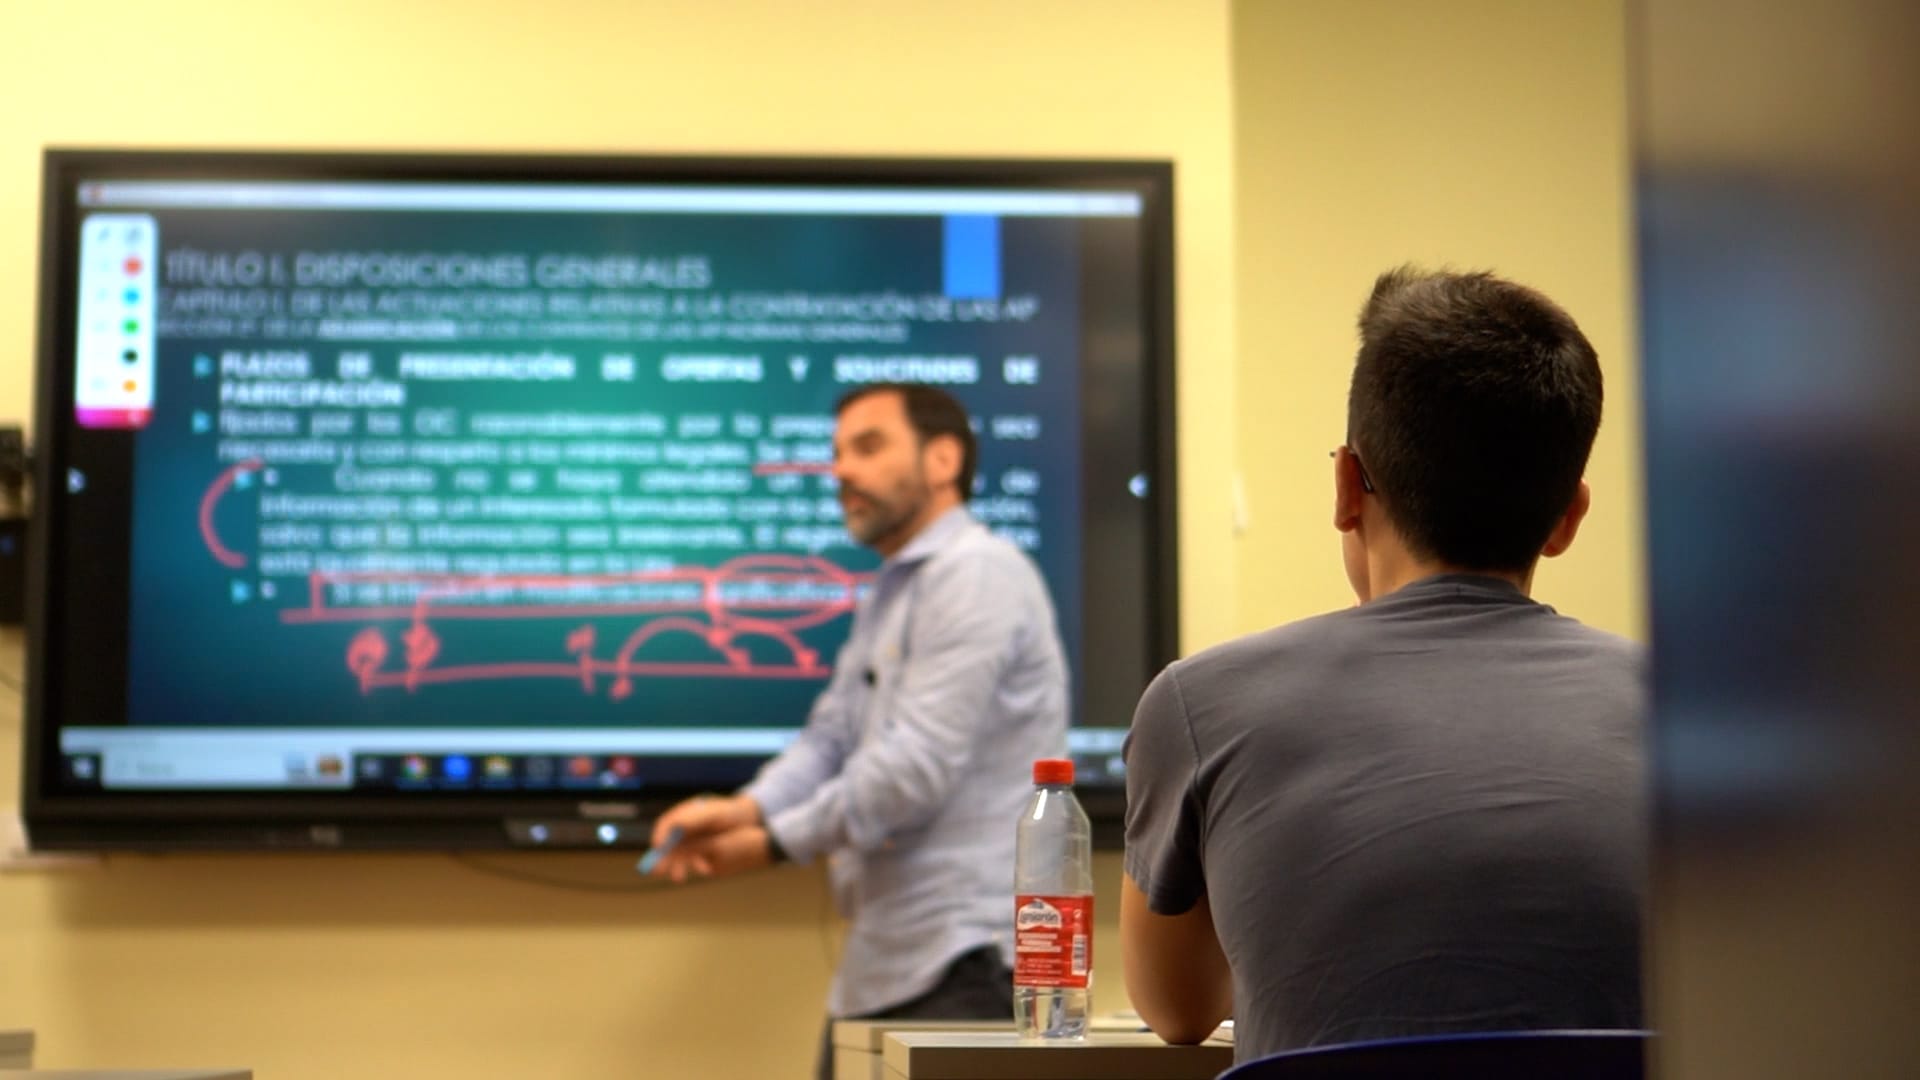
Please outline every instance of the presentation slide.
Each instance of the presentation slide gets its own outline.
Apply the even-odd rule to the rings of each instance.
[[[329,178],[312,162],[277,180],[269,160],[212,174],[81,176],[55,208],[44,281],[54,304],[42,380],[51,390],[46,610],[39,669],[47,783],[61,792],[702,790],[733,785],[792,740],[828,680],[881,560],[845,532],[832,469],[836,403],[873,382],[943,386],[969,410],[979,442],[970,513],[1033,559],[1049,588],[1070,667],[1075,726],[1069,744],[1088,784],[1114,786],[1132,701],[1172,648],[1153,470],[1162,462],[1154,389],[1164,374],[1148,307],[1155,267],[1141,193],[1126,187],[617,182],[494,176]]]
[[[1036,215],[778,212],[778,200],[758,212],[623,213],[549,209],[399,210],[166,208],[88,216],[82,293],[87,299],[75,418],[84,426],[134,428],[128,720],[132,725],[702,727],[796,725],[824,683],[876,558],[845,534],[830,472],[834,402],[869,381],[920,381],[948,387],[976,417],[982,452],[972,511],[1043,567],[1068,640],[1078,642],[1077,221]],[[147,368],[144,406],[89,405],[87,380],[114,379],[113,365]]]

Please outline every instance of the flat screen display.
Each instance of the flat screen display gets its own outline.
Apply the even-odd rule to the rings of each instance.
[[[49,151],[40,281],[39,484],[26,790],[35,843],[80,846],[482,846],[536,840],[628,843],[654,805],[739,784],[792,738],[827,679],[879,559],[844,531],[830,471],[835,402],[876,380],[938,384],[970,410],[980,442],[971,513],[1032,557],[1050,589],[1074,679],[1071,747],[1093,805],[1117,806],[1119,745],[1137,692],[1173,652],[1170,167],[1157,163],[716,160]],[[605,818],[584,833],[556,822]]]

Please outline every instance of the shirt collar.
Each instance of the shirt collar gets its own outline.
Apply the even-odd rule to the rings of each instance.
[[[1489,599],[1513,600],[1533,602],[1520,588],[1507,579],[1484,574],[1457,571],[1440,573],[1408,583],[1397,590],[1380,598],[1384,600],[1404,595],[1410,598],[1442,595],[1471,596]]]
[[[922,561],[948,546],[973,524],[974,520],[964,504],[951,509],[925,526],[900,550],[883,562],[882,569],[915,563]]]

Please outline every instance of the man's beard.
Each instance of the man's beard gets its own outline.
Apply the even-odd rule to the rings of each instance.
[[[916,474],[908,479],[887,499],[864,489],[843,485],[841,493],[843,516],[848,530],[855,540],[866,546],[875,546],[908,525],[920,515],[930,496],[924,477]],[[864,503],[864,511],[858,518],[846,508],[847,495],[858,496]]]

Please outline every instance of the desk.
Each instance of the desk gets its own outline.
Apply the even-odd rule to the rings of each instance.
[[[1151,1033],[1092,1032],[1081,1042],[1024,1042],[1011,1032],[930,1032],[898,1031],[884,1036],[884,1080],[1211,1080],[1233,1065],[1233,1047],[1211,1042],[1196,1046],[1170,1046]]]
[[[0,1068],[13,1069],[25,1069],[31,1067],[35,1040],[33,1031],[26,1029],[0,1029]]]
[[[885,1080],[885,1069],[882,1056],[884,1039],[887,1034],[900,1031],[947,1033],[958,1032],[1007,1032],[1012,1030],[1011,1018],[1004,1020],[919,1020],[899,1019],[837,1020],[833,1028],[833,1080]]]
[[[882,1055],[885,1035],[898,1031],[945,1032],[975,1031],[988,1032],[1012,1030],[1011,1018],[1004,1020],[937,1020],[869,1019],[836,1021],[833,1030],[833,1080],[885,1080],[886,1074]],[[1097,1014],[1089,1018],[1088,1032],[1141,1032],[1145,1030],[1136,1014]]]

